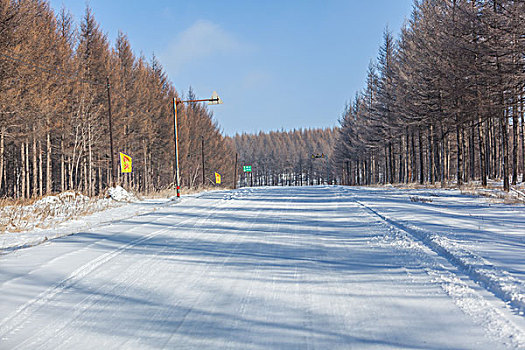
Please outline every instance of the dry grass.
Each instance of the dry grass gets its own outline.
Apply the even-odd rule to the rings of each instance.
[[[56,195],[34,198],[27,200],[9,200],[3,201],[0,207],[0,232],[18,232],[30,230],[36,228],[47,228],[55,224],[66,221],[79,216],[84,216],[103,209],[109,206],[111,201],[99,201],[100,197],[93,198],[89,198],[77,192],[68,191]]]
[[[442,185],[440,182],[437,182],[433,184],[424,184],[422,185],[418,183],[411,183],[407,184],[401,183],[393,184],[392,186],[396,188],[403,189],[453,189],[457,188],[454,184],[450,183],[446,183]]]
[[[521,204],[525,203],[525,196],[513,191],[505,192],[503,189],[502,183],[498,181],[489,181],[487,187],[483,187],[479,181],[466,183],[459,187],[455,182],[446,183],[442,185],[440,181],[433,184],[426,183],[422,185],[418,183],[409,183],[411,184],[398,183],[390,185],[382,185],[382,187],[392,187],[400,189],[458,189],[462,194],[478,196],[489,198],[491,203],[517,204]],[[519,183],[519,184],[511,187],[525,194],[525,183]],[[419,201],[419,197],[414,197],[416,201]]]
[[[516,194],[512,192],[507,193],[502,190],[498,188],[489,188],[477,187],[471,186],[473,187],[463,188],[460,189],[462,194],[478,196],[489,198],[491,203],[516,204],[521,204],[525,203],[525,197]]]
[[[176,190],[172,188],[163,189],[158,191],[146,193],[140,195],[144,198],[170,198],[176,196]],[[181,196],[203,192],[218,190],[225,190],[230,189],[225,187],[219,187],[207,186],[209,187],[186,188],[181,188]]]
[[[433,201],[431,198],[422,197],[416,196],[410,196],[411,203],[412,202],[416,202],[429,203]]]
[[[27,199],[20,199],[4,198],[0,198],[0,208],[3,208],[9,206],[25,206],[30,205],[43,198],[43,196],[37,196],[39,197],[35,197]]]

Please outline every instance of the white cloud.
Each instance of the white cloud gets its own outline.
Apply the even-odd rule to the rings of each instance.
[[[247,89],[256,88],[262,88],[270,84],[273,80],[273,76],[269,73],[265,71],[261,70],[252,70],[243,76],[242,81],[242,87]]]
[[[199,20],[190,27],[181,33],[174,39],[165,53],[161,55],[162,60],[175,71],[179,71],[184,65],[199,59],[209,58],[213,56],[222,55],[226,56],[244,54],[248,52],[253,51],[253,47],[240,41],[232,34],[228,32],[215,23],[204,20]]]

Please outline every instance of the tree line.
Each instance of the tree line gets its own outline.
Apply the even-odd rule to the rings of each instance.
[[[466,182],[479,181],[486,187],[488,179],[503,181],[504,189],[508,191],[511,184],[525,180],[524,106],[525,84],[525,2],[516,0],[420,0],[414,2],[413,11],[397,39],[386,29],[376,62],[371,63],[368,70],[366,85],[346,107],[340,121],[341,126],[334,152],[336,161],[342,169],[340,177],[348,184],[403,183],[413,182],[446,184],[453,182],[460,186]]]
[[[27,198],[60,191],[75,190],[91,195],[101,194],[110,184],[119,183],[137,191],[148,192],[172,186],[174,178],[173,98],[181,98],[154,55],[149,59],[134,54],[126,34],[119,32],[115,44],[111,44],[88,7],[78,27],[69,12],[63,7],[56,15],[46,0],[0,0],[0,197]],[[211,113],[203,104],[179,105],[178,125],[181,180],[184,187],[193,187],[209,183],[215,171],[233,173],[234,149],[222,135]],[[118,151],[133,156],[133,173],[119,174]],[[114,148],[111,154],[110,135],[113,140]],[[192,98],[194,93],[190,90],[187,97]],[[111,171],[112,157],[115,171]]]
[[[333,166],[333,151],[336,139],[337,128],[328,128],[324,129],[301,129],[289,131],[279,131],[261,132],[257,134],[237,134],[231,138],[238,153],[239,169],[242,170],[242,165],[252,165],[252,173],[246,173],[241,171],[239,179],[241,186],[309,185],[335,183],[336,179],[336,173]]]

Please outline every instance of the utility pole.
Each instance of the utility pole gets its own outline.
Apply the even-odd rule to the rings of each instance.
[[[111,161],[110,165],[111,169],[111,177],[109,180],[109,186],[111,187],[113,184],[116,177],[114,163],[114,151],[113,144],[112,123],[111,103],[110,84],[109,77],[107,77],[107,85],[108,107],[108,113],[109,127],[110,147],[110,151]]]
[[[177,111],[177,106],[178,102],[176,98],[177,97],[173,98],[173,104],[174,126],[174,134],[175,156],[175,161],[174,165],[175,175],[175,181],[176,191],[177,197],[180,197],[180,187],[179,166],[178,162],[179,158],[178,142]]]
[[[238,159],[238,153],[236,153],[235,158],[234,176],[233,187],[235,189],[236,189],[237,181],[237,175]]]
[[[173,105],[174,127],[174,134],[175,156],[175,165],[174,163],[175,171],[175,185],[176,189],[177,197],[180,197],[180,179],[179,158],[178,135],[177,109],[178,103],[187,103],[206,102],[210,105],[218,104],[222,104],[222,101],[219,97],[215,91],[214,91],[211,98],[207,99],[189,100],[185,101],[177,100],[177,97],[173,98]],[[204,141],[202,138],[202,151],[203,153]],[[203,167],[203,185],[204,183],[204,166]],[[202,153],[202,160],[204,165],[204,156]]]
[[[204,188],[205,184],[205,166],[204,149],[204,136],[201,136],[201,149],[202,167],[202,185]]]

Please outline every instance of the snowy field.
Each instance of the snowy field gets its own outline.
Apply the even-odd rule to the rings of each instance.
[[[100,348],[155,349],[159,348],[264,349],[525,349],[525,206],[497,204],[450,190],[401,190],[393,188],[358,188],[321,186],[259,188],[207,193],[185,198],[180,202],[154,201],[130,203],[51,229],[5,235],[0,264],[0,349],[88,349]]]

